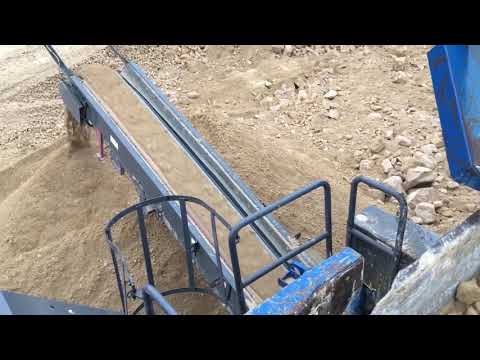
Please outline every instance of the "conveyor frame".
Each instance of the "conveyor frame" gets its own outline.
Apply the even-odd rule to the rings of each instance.
[[[193,161],[197,163],[208,177],[227,198],[242,217],[246,217],[264,208],[264,206],[251,191],[181,114],[175,108],[137,65],[123,59],[125,66],[120,74],[144,103]],[[54,59],[66,77],[60,84],[60,91],[66,107],[76,120],[99,130],[103,141],[109,146],[111,159],[121,174],[127,173],[135,185],[142,201],[160,196],[174,195],[169,188],[130,141],[128,137],[117,125],[114,120],[80,78],[67,68],[58,55]],[[288,237],[287,231],[270,214],[250,224],[258,238],[274,258],[280,258],[290,252],[294,247]],[[194,223],[189,223],[190,231],[195,242],[200,244],[196,260],[207,282],[213,281],[216,277],[216,267],[215,252],[208,240]],[[166,224],[180,241],[182,226],[180,208],[174,205],[166,204],[161,210]],[[295,260],[305,268],[319,262],[304,252],[296,255]],[[231,269],[224,265],[223,272],[227,281],[233,288],[232,298],[236,298],[234,275]],[[257,305],[263,300],[245,290],[245,301],[249,307]],[[232,304],[233,312],[239,312],[238,304]],[[327,241],[327,248],[331,249],[331,235]],[[52,46],[47,46],[50,53],[56,54]],[[289,271],[288,264],[283,264],[285,271]]]

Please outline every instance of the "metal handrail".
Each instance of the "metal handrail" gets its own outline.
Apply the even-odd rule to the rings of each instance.
[[[359,184],[363,183],[370,187],[381,191],[387,195],[396,199],[399,205],[400,210],[395,245],[394,247],[385,242],[381,241],[381,243],[387,246],[392,251],[384,250],[388,253],[393,255],[395,262],[395,269],[390,280],[390,286],[393,281],[400,268],[400,264],[405,230],[407,221],[408,209],[407,203],[404,196],[388,185],[379,182],[364,176],[357,176],[352,180],[347,225],[347,232],[346,236],[347,240],[347,246],[351,246],[352,235],[358,235],[365,240],[368,236],[359,234],[360,228],[354,224],[354,220],[355,216],[358,187]]]
[[[152,300],[158,303],[164,312],[168,315],[177,315],[177,312],[165,298],[160,291],[157,290],[153,285],[147,284],[142,290],[144,303],[145,305],[145,310],[147,315],[155,315],[153,308]]]
[[[231,227],[227,221],[212,208],[200,199],[189,196],[172,195],[153,198],[133,205],[123,210],[113,217],[108,223],[105,228],[106,239],[111,251],[114,266],[124,314],[128,314],[127,297],[128,299],[127,285],[131,287],[134,297],[143,298],[146,312],[150,314],[154,313],[151,301],[154,300],[160,304],[162,308],[166,313],[170,312],[174,308],[163,298],[169,295],[188,292],[205,293],[212,295],[218,299],[226,305],[227,299],[227,292],[225,286],[226,281],[224,277],[216,230],[216,222],[217,218],[230,232]],[[147,232],[145,223],[144,208],[153,205],[159,205],[166,202],[177,202],[179,203],[183,234],[187,260],[188,280],[188,287],[184,288],[174,289],[161,292],[155,288],[154,278]],[[186,205],[187,202],[198,204],[210,212],[211,216],[212,235],[213,239],[219,277],[223,289],[222,296],[215,294],[212,289],[197,288],[195,284],[191,243],[191,236],[188,223],[188,215]],[[147,285],[140,290],[137,290],[134,285],[125,262],[118,248],[114,243],[112,237],[112,228],[116,223],[129,214],[135,212],[137,213],[140,234],[145,262],[145,269],[147,276]],[[120,269],[116,258],[119,257],[121,267]],[[141,305],[135,312],[141,309]]]
[[[242,313],[248,311],[243,290],[246,287],[289,260],[323,240],[326,240],[326,257],[332,256],[332,232],[331,209],[331,189],[329,183],[323,180],[318,180],[280,199],[266,207],[242,220],[231,229],[229,236],[229,245],[232,267],[237,295],[238,307]],[[237,249],[238,237],[240,230],[256,221],[260,218],[265,216],[317,189],[321,187],[324,187],[325,225],[325,231],[320,235],[275,260],[271,263],[258,270],[253,274],[249,276],[246,280],[242,280]]]

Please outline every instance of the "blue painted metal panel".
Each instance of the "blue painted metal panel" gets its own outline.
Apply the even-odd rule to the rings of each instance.
[[[445,143],[450,172],[453,179],[459,183],[463,184],[480,191],[480,59],[480,46],[458,45],[437,45],[428,53],[428,57],[432,80]]]
[[[300,314],[304,309],[310,305],[316,296],[321,296],[323,289],[330,285],[334,284],[342,274],[353,268],[362,264],[362,256],[352,249],[347,247],[336,254],[325,260],[317,266],[305,272],[302,276],[292,283],[282,289],[269,299],[247,313],[247,315],[287,315]],[[360,285],[361,281],[357,281],[357,285]],[[360,280],[361,270],[358,274]],[[351,288],[352,292],[356,289]]]

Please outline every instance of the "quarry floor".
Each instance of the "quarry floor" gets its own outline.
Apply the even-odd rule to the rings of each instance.
[[[431,184],[433,201],[441,202],[434,215],[435,222],[424,225],[441,235],[465,219],[473,210],[480,197],[476,192],[450,182],[426,57],[429,46],[287,46],[280,49],[270,46],[147,46],[120,46],[127,57],[141,66],[196,128],[264,202],[269,203],[315,179],[327,179],[332,187],[334,246],[337,251],[344,243],[350,181],[356,175],[363,174],[382,180],[394,175],[405,176],[406,163],[427,145],[435,144],[435,182]],[[117,174],[108,161],[98,162],[94,141],[89,148],[71,148],[65,139],[64,110],[58,91],[59,71],[41,46],[0,47],[0,242],[0,288],[76,303],[118,310],[120,304],[109,252],[103,238],[103,227],[114,214],[137,201],[136,194],[128,179]],[[153,259],[161,289],[183,286],[186,280],[183,263],[183,251],[161,223],[154,230],[158,240]],[[316,194],[275,214],[292,235],[300,233],[300,240],[320,232],[323,225],[322,194]],[[117,69],[122,65],[105,46],[58,46],[59,52],[73,69],[83,64],[98,63]],[[136,226],[132,220],[119,229],[123,247],[133,273],[141,280],[143,275],[141,249],[136,238]],[[215,302],[200,296],[174,298],[174,304],[184,313],[220,314],[224,311]],[[360,191],[358,207],[375,204],[395,213],[395,204],[380,199],[367,191]],[[387,158],[394,168],[385,174],[382,163]],[[407,145],[401,145],[396,140],[400,136],[408,139]],[[413,208],[409,217],[416,216]]]

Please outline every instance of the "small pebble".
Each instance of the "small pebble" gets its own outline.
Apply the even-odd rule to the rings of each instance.
[[[329,90],[324,96],[324,98],[328,99],[329,100],[333,100],[337,95],[337,91],[333,90]]]
[[[329,119],[330,118],[336,120],[339,118],[339,114],[338,110],[334,109],[330,109],[332,110],[329,110],[327,115]]]

